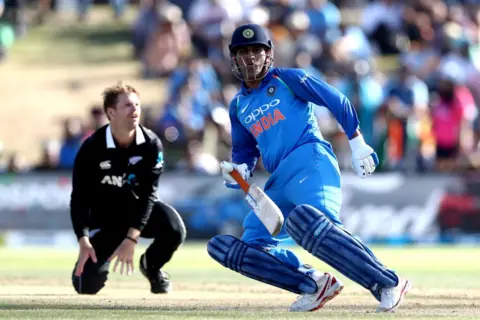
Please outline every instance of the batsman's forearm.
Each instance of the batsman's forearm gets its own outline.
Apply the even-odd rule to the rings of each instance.
[[[239,164],[246,163],[251,172],[255,167],[258,159],[260,155],[260,152],[257,147],[257,142],[253,137],[241,124],[236,116],[237,115],[230,115],[232,124],[231,136],[232,142],[232,163]]]
[[[350,140],[357,137],[361,135],[361,133],[359,129],[357,129],[353,134],[350,139]]]
[[[247,164],[249,170],[252,171],[255,167],[257,163],[259,155],[257,149],[247,150],[240,150],[237,148],[233,148],[232,151],[232,162],[236,164],[240,164],[244,163]]]
[[[243,163],[247,164],[248,169],[249,171],[253,171],[255,169],[257,162],[258,158],[233,158],[232,156],[232,162],[236,164],[243,164]]]

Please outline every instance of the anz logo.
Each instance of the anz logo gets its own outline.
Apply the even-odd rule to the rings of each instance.
[[[125,175],[121,176],[107,175],[105,175],[101,181],[101,184],[114,186],[117,187],[122,188],[125,183],[129,185],[137,186],[138,182],[135,175],[134,174],[130,174],[125,180]]]
[[[107,175],[102,179],[101,183],[118,187],[122,187],[123,185],[123,177],[121,176]]]

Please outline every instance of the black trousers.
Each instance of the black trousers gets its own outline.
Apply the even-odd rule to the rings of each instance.
[[[171,259],[174,253],[184,241],[186,237],[186,230],[183,221],[177,211],[171,206],[163,202],[158,201],[154,206],[149,221],[141,233],[142,238],[154,239],[145,252],[148,268],[152,271],[158,271]],[[72,282],[76,291],[81,294],[96,294],[104,287],[108,277],[110,263],[108,259],[125,238],[128,228],[124,229],[109,229],[105,228],[99,230],[89,239],[95,251],[97,259],[97,264],[90,259],[85,263],[83,274],[79,277],[75,276],[75,271],[78,261],[75,265],[72,275]]]

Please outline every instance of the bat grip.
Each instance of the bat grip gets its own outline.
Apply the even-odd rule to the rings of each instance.
[[[239,185],[244,192],[247,194],[250,186],[247,181],[244,180],[237,170],[234,169],[230,174]]]

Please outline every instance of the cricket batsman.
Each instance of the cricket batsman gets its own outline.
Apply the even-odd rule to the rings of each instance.
[[[374,150],[366,144],[359,129],[359,121],[355,110],[347,98],[333,87],[299,69],[273,68],[274,47],[265,30],[257,24],[247,24],[239,27],[234,31],[229,47],[233,74],[242,81],[241,89],[231,102],[230,109],[232,144],[232,163],[223,163],[222,168],[225,185],[231,188],[239,188],[227,170],[233,166],[245,179],[249,179],[260,155],[266,169],[271,175],[265,185],[265,192],[280,208],[285,219],[281,233],[275,237],[270,234],[252,210],[243,222],[244,233],[240,240],[230,235],[218,235],[210,240],[207,248],[210,256],[224,266],[251,278],[301,295],[291,306],[290,311],[315,311],[341,292],[344,286],[334,275],[321,272],[304,263],[291,251],[276,247],[280,242],[290,237],[299,245],[316,257],[371,292],[380,303],[376,312],[394,312],[398,307],[411,287],[411,282],[401,278],[392,270],[383,265],[359,238],[345,230],[339,216],[342,201],[340,172],[336,157],[331,146],[321,135],[314,113],[314,104],[327,107],[344,129],[351,147],[353,168],[361,178],[366,178],[374,172],[378,159]]]

